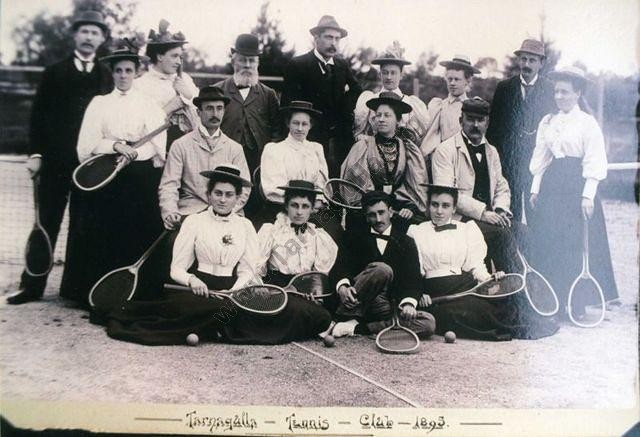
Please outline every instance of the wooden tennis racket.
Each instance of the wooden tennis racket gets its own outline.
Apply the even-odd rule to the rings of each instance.
[[[33,180],[33,191],[35,218],[33,228],[27,240],[27,244],[25,254],[25,270],[28,275],[34,277],[39,277],[47,275],[51,271],[53,264],[53,249],[50,238],[47,232],[41,224],[39,209],[39,197],[38,190],[40,182],[40,176],[35,176]]]
[[[280,313],[286,307],[288,300],[288,295],[282,288],[272,285],[253,285],[238,289],[224,292],[209,290],[209,296],[216,296],[228,299],[238,307],[246,311],[253,313],[267,315],[272,315]],[[166,289],[192,292],[191,287],[169,284],[164,284]]]
[[[417,352],[420,345],[420,341],[416,333],[410,329],[401,325],[398,316],[394,313],[392,320],[392,324],[380,331],[376,337],[376,345],[381,352],[391,354],[408,354]]]
[[[505,275],[502,279],[496,280],[493,276],[489,279],[480,283],[468,290],[454,294],[432,298],[432,304],[450,301],[467,296],[474,296],[487,299],[498,299],[518,293],[525,288],[525,281],[522,275],[515,273],[511,273]]]
[[[338,178],[331,178],[325,184],[323,190],[325,197],[328,201],[334,205],[351,210],[362,210],[362,197],[366,191],[356,184],[346,180]]]
[[[291,279],[287,286],[284,287],[285,292],[298,295],[314,301],[320,301],[324,298],[331,296],[333,293],[329,283],[329,279],[327,275],[321,272],[313,271],[300,273]]]
[[[74,184],[80,189],[84,191],[95,191],[105,186],[115,178],[120,171],[130,163],[124,156],[118,153],[110,154],[98,154],[88,159],[79,165],[74,171],[72,177]],[[170,127],[171,123],[168,119],[164,124],[160,126],[143,137],[132,145],[134,149],[139,147],[146,143],[154,137]]]
[[[532,267],[530,265],[519,249],[517,249],[517,254],[523,266],[523,276],[525,280],[525,294],[531,307],[539,314],[543,316],[553,316],[559,311],[559,300],[552,286],[543,275]]]
[[[583,220],[583,236],[582,271],[574,281],[571,286],[568,296],[567,309],[567,314],[572,323],[580,327],[589,328],[594,327],[601,323],[605,316],[606,304],[604,294],[600,285],[590,272],[589,263],[589,237],[588,220]],[[584,313],[579,314],[574,311],[579,307],[585,307]]]
[[[138,281],[139,271],[144,262],[147,260],[154,250],[170,231],[164,230],[160,235],[134,264],[116,269],[106,274],[96,282],[89,294],[89,303],[91,307],[101,312],[107,312],[120,306],[122,303],[131,299],[135,293]]]

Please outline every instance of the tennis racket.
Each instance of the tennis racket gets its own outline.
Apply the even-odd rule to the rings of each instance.
[[[80,189],[84,191],[92,191],[97,190],[103,187],[113,180],[122,169],[128,165],[130,161],[124,158],[125,157],[117,152],[112,154],[99,154],[92,157],[80,164],[74,171],[72,177],[74,184]],[[172,122],[166,121],[165,123],[143,137],[132,145],[134,149],[141,146],[163,131],[169,128]]]
[[[583,263],[582,270],[571,286],[568,296],[567,309],[568,316],[572,323],[580,327],[588,328],[596,326],[601,323],[605,316],[606,305],[604,294],[600,285],[590,272],[589,265],[589,239],[588,220],[584,220],[583,225]],[[579,314],[575,313],[576,306],[586,306],[583,314]]]
[[[240,308],[246,311],[253,313],[267,315],[272,315],[280,313],[286,306],[288,301],[288,295],[282,288],[272,285],[252,285],[236,290],[232,290],[225,292],[221,292],[209,290],[209,295],[227,298]],[[169,284],[163,286],[167,289],[185,291],[191,292],[191,287]]]
[[[35,215],[34,226],[28,238],[25,255],[25,270],[27,274],[33,277],[38,277],[47,275],[51,271],[53,264],[53,250],[49,235],[41,223],[39,211],[39,201],[38,188],[41,180],[38,175],[33,180],[33,187],[34,207]]]
[[[89,294],[89,303],[91,307],[102,312],[107,312],[120,306],[122,303],[131,299],[135,293],[138,281],[139,271],[143,263],[147,260],[154,250],[170,231],[164,230],[136,262],[132,265],[116,269],[106,274],[96,282]]]
[[[292,278],[289,283],[284,289],[288,293],[299,295],[313,301],[320,300],[333,294],[332,289],[329,284],[329,279],[327,275],[321,272],[313,271],[301,273]]]
[[[376,337],[376,345],[381,352],[392,354],[408,354],[416,352],[420,345],[420,341],[415,332],[401,325],[397,314],[394,314],[391,325],[380,331]]]
[[[489,279],[480,283],[468,290],[459,293],[443,296],[436,297],[432,298],[432,304],[454,300],[466,296],[474,296],[489,299],[496,299],[501,298],[515,294],[521,291],[525,288],[525,281],[522,275],[515,273],[511,273],[505,275],[502,279],[496,280],[493,276]]]
[[[362,210],[362,197],[365,191],[356,184],[346,180],[337,178],[331,178],[325,184],[323,191],[325,196],[328,201],[336,206],[352,210]]]
[[[543,275],[530,266],[523,254],[517,248],[517,254],[523,266],[523,274],[525,281],[525,294],[531,307],[539,314],[543,316],[553,316],[559,311],[559,300],[553,288]]]

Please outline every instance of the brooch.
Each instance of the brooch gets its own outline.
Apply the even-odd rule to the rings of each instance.
[[[233,238],[231,234],[227,234],[222,237],[222,241],[223,245],[227,246],[229,245],[233,245]]]

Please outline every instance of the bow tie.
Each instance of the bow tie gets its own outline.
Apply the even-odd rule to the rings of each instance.
[[[389,241],[391,240],[391,237],[387,235],[380,234],[373,232],[371,232],[370,235],[375,238],[384,240]]]
[[[246,89],[250,88],[250,85],[236,85],[237,89],[240,90]]]
[[[213,217],[214,221],[221,222],[229,222],[230,220],[231,213],[224,216],[216,214],[213,210],[211,216]]]
[[[434,225],[434,228],[436,232],[441,232],[447,230],[453,230],[457,229],[457,225],[452,223],[448,223],[450,224],[441,225],[441,226]]]
[[[299,224],[291,223],[290,225],[295,231],[296,235],[300,234],[300,233],[304,234],[306,232],[308,225],[307,223]]]

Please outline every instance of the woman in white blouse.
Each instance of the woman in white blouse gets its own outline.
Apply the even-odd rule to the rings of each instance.
[[[165,123],[165,114],[160,107],[151,102],[133,86],[134,78],[141,62],[134,46],[115,50],[112,55],[101,60],[109,64],[113,74],[115,88],[110,94],[94,97],[88,106],[84,116],[78,139],[77,152],[81,162],[97,154],[119,154],[121,159],[130,162],[105,188],[84,195],[88,205],[81,218],[86,235],[79,244],[72,244],[69,281],[83,296],[87,296],[91,287],[103,274],[116,268],[132,264],[162,231],[157,195],[157,190],[165,157],[165,132],[161,133],[136,149],[131,146],[142,137]],[[86,249],[82,250],[80,244]]]
[[[549,281],[564,303],[571,284],[580,272],[582,260],[581,254],[582,246],[583,220],[589,220],[590,256],[590,269],[601,285],[607,300],[617,299],[618,295],[614,278],[602,206],[597,194],[598,183],[605,179],[607,174],[607,160],[603,134],[595,118],[581,109],[579,104],[588,81],[583,70],[576,67],[569,67],[549,74],[555,81],[555,100],[559,111],[547,115],[540,121],[535,147],[530,164],[530,170],[533,175],[530,202],[535,211],[529,222],[532,230],[531,253],[532,263]],[[592,302],[582,302],[583,306]]]
[[[407,234],[416,241],[423,280],[424,294],[421,304],[436,318],[436,333],[441,335],[447,331],[452,330],[460,337],[497,341],[515,338],[535,339],[553,334],[558,329],[554,323],[539,316],[529,308],[527,302],[518,295],[496,301],[470,296],[431,306],[431,297],[453,294],[469,289],[478,283],[491,278],[484,262],[487,252],[487,247],[481,231],[473,221],[461,222],[452,219],[457,204],[458,194],[457,188],[437,185],[429,185],[429,208],[431,220],[420,224],[410,226]],[[499,278],[504,276],[504,272],[495,272],[495,277]]]

